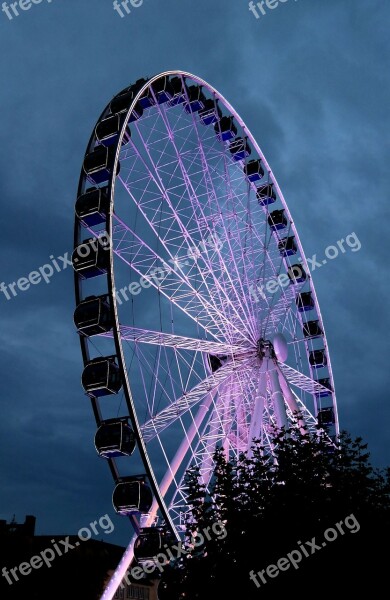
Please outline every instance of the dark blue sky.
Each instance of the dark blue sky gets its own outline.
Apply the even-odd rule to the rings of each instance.
[[[363,247],[357,252],[348,251],[313,273],[330,346],[342,427],[368,440],[376,465],[390,464],[388,380],[388,243],[389,71],[389,40],[390,4],[385,0],[289,0],[256,21],[245,0],[164,0],[147,0],[123,19],[113,9],[111,0],[44,0],[11,20],[0,12],[1,126],[0,182],[2,215],[1,282],[13,282],[72,249],[73,209],[80,168],[88,137],[104,105],[118,91],[140,77],[175,68],[190,71],[209,81],[235,106],[255,136],[272,167],[291,210],[307,256],[324,256],[325,248],[355,231]],[[50,284],[41,283],[9,300],[0,294],[1,377],[0,462],[1,483],[0,518],[36,514],[40,533],[72,533],[108,512],[114,518],[111,505],[112,481],[106,465],[96,457],[92,441],[95,428],[89,402],[83,395],[79,382],[82,368],[78,342],[72,321],[74,301],[71,267],[53,277]],[[115,517],[116,528],[109,541],[127,543],[130,531],[127,522]]]

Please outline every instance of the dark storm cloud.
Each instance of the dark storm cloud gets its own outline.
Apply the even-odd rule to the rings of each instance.
[[[368,438],[377,463],[389,463],[387,380],[388,328],[387,296],[389,292],[387,259],[388,189],[389,64],[387,25],[390,13],[385,1],[337,0],[287,2],[257,21],[249,12],[247,0],[185,2],[148,0],[124,19],[115,14],[110,0],[53,0],[52,4],[41,3],[10,22],[0,13],[2,105],[0,180],[2,216],[1,281],[11,282],[46,263],[50,255],[59,256],[71,250],[74,199],[83,153],[92,128],[103,107],[116,92],[140,77],[176,67],[193,72],[214,84],[242,116],[263,149],[284,192],[309,258],[355,230],[363,246],[359,252],[347,252],[313,274],[330,343],[342,426]],[[43,533],[76,531],[108,510],[113,483],[104,464],[97,460],[92,442],[94,431],[92,412],[80,388],[81,358],[72,322],[73,300],[71,268],[54,276],[50,284],[41,283],[9,301],[0,295],[2,357],[0,443],[3,490],[0,511],[2,518],[33,512]],[[124,525],[112,535],[124,544],[129,532]]]

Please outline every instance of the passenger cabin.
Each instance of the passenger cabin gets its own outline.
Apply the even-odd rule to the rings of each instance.
[[[116,512],[122,515],[127,516],[139,513],[148,513],[152,505],[153,499],[153,495],[150,487],[146,484],[144,479],[130,477],[126,478],[123,478],[116,486],[113,493],[113,505]]]
[[[173,87],[168,77],[164,76],[159,78],[150,85],[155,95],[158,104],[163,104],[172,100],[174,93]]]
[[[92,187],[83,194],[78,197],[76,202],[75,209],[76,216],[84,226],[91,227],[105,222],[108,216],[110,200],[107,187],[101,188]]]
[[[332,394],[332,390],[330,382],[330,378],[322,378],[317,380],[317,384],[318,383],[324,387],[326,389],[322,389],[320,392],[316,392],[315,395],[317,398],[321,398],[330,396]]]
[[[270,213],[268,217],[268,224],[272,231],[275,231],[283,229],[287,226],[288,221],[283,208],[279,210],[276,210]]]
[[[203,109],[199,111],[199,117],[202,124],[206,126],[217,123],[222,117],[222,112],[218,105],[216,100],[212,99],[206,99]]]
[[[226,116],[221,118],[219,122],[214,125],[214,129],[217,136],[219,140],[224,142],[232,140],[237,134],[237,128],[234,122],[234,116]]]
[[[296,304],[299,312],[304,312],[312,310],[315,308],[315,304],[314,299],[312,296],[312,292],[303,292],[299,294],[298,293],[296,300]]]
[[[113,115],[120,113],[125,113],[129,110],[132,103],[135,98],[135,94],[133,88],[129,88],[119,94],[111,101],[110,106],[110,110]],[[137,102],[135,106],[129,119],[129,123],[133,122],[139,119],[143,114],[143,109],[141,105]]]
[[[105,147],[109,147],[117,143],[121,132],[124,116],[118,113],[102,120],[95,126],[95,135],[100,144]],[[127,127],[121,142],[122,146],[126,145],[131,140],[131,130]]]
[[[270,183],[258,187],[256,191],[256,195],[258,202],[261,206],[266,206],[275,202],[277,198],[272,183]]]
[[[181,77],[176,77],[170,78],[170,83],[173,95],[171,100],[169,102],[169,106],[174,106],[179,104],[184,103],[185,99],[186,99],[185,95],[185,91]]]
[[[121,419],[111,419],[103,422],[98,429],[95,436],[95,447],[99,456],[108,459],[123,457],[132,455],[136,446],[136,437],[128,422],[126,417]]]
[[[110,262],[110,254],[107,247],[106,242],[103,241],[103,237],[98,239],[97,237],[87,239],[76,247],[72,255],[72,262],[74,270],[84,279],[90,279],[107,273]]]
[[[100,184],[108,181],[113,174],[113,170],[115,159],[115,154],[110,149],[103,146],[97,146],[94,150],[85,156],[83,166],[84,171],[89,180],[94,184]],[[118,161],[116,175],[118,175],[120,170],[120,164]]]
[[[135,542],[134,547],[134,555],[137,561],[141,565],[146,565],[150,563],[155,563],[155,557],[160,553],[165,551],[166,546],[174,543],[174,539],[171,533],[162,527],[153,527],[148,528],[143,528]],[[170,562],[168,558],[166,562]]]
[[[290,283],[295,284],[303,283],[306,279],[307,276],[302,264],[297,263],[297,264],[292,265],[288,268],[287,273],[288,276],[290,280]]]
[[[156,104],[155,99],[152,92],[151,87],[148,87],[143,93],[141,97],[139,98],[138,103],[143,110],[145,110],[155,105]]]
[[[86,393],[93,396],[98,397],[115,394],[119,392],[122,386],[122,381],[118,364],[116,362],[116,356],[109,356],[105,357],[99,357],[92,360],[87,363],[82,374],[82,385]]]
[[[246,139],[238,137],[230,142],[229,146],[229,150],[232,156],[233,160],[237,161],[244,160],[251,154],[251,149]]]
[[[106,333],[112,329],[114,322],[113,315],[108,295],[106,294],[101,296],[91,296],[79,303],[74,312],[74,323],[79,333],[88,337],[101,334]]]
[[[327,407],[329,408],[324,408],[318,411],[317,420],[318,418],[318,425],[319,425],[326,428],[334,424],[335,422],[335,418],[334,411],[332,407]]]
[[[264,174],[264,170],[261,163],[261,159],[253,159],[247,163],[244,167],[244,173],[247,179],[252,183],[258,182],[263,178]]]
[[[297,247],[294,236],[290,236],[285,238],[284,238],[279,241],[278,246],[279,251],[282,257],[286,257],[294,255],[297,253]]]
[[[321,349],[319,350],[315,350],[310,352],[309,356],[309,360],[310,364],[314,369],[318,369],[324,367],[326,367],[327,363],[327,357],[325,351],[325,349]]]
[[[202,90],[202,86],[197,85],[193,85],[188,88],[187,93],[188,98],[185,99],[184,108],[187,113],[193,113],[201,111],[205,108],[206,99],[204,94]]]
[[[318,320],[313,320],[307,322],[303,324],[303,334],[305,338],[311,337],[313,338],[321,336],[323,333]]]

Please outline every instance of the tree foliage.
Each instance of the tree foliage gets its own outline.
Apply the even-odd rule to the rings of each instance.
[[[273,597],[277,592],[299,593],[300,597],[311,598],[318,590],[325,593],[360,592],[365,586],[378,591],[387,574],[387,542],[390,531],[390,470],[380,471],[371,466],[367,446],[361,438],[353,439],[345,432],[341,435],[336,446],[332,445],[324,432],[302,434],[297,427],[274,432],[274,456],[267,454],[259,442],[254,443],[251,455],[243,455],[236,461],[227,461],[221,448],[216,448],[214,473],[208,493],[202,485],[198,469],[188,472],[187,483],[191,509],[187,529],[187,546],[195,530],[201,532],[215,523],[222,522],[227,530],[227,537],[213,535],[200,546],[165,571],[159,593],[161,600],[195,600]],[[272,577],[264,573],[266,584],[257,578],[260,588],[250,577],[250,572],[258,573],[300,547],[304,546],[307,557],[301,548],[302,561]],[[335,540],[328,541],[324,534],[329,530],[328,537],[335,537]],[[314,539],[316,549],[307,544]]]

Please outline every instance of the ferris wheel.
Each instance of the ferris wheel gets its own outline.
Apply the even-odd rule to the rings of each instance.
[[[206,487],[213,472],[213,454],[218,444],[231,459],[251,450],[252,439],[258,438],[271,453],[273,428],[287,426],[298,415],[301,430],[316,430],[319,424],[332,439],[338,434],[337,410],[328,345],[313,283],[295,225],[274,175],[253,136],[232,106],[210,85],[198,77],[182,71],[171,71],[138,81],[115,96],[101,114],[91,135],[82,167],[75,210],[75,245],[72,259],[75,272],[76,311],[73,318],[79,334],[84,364],[82,384],[91,401],[97,427],[95,442],[97,453],[107,461],[115,482],[113,502],[116,511],[130,518],[136,534],[104,598],[112,598],[122,576],[135,555],[141,563],[157,553],[169,533],[178,539],[184,529],[187,507],[184,475],[190,466],[197,466]]]

